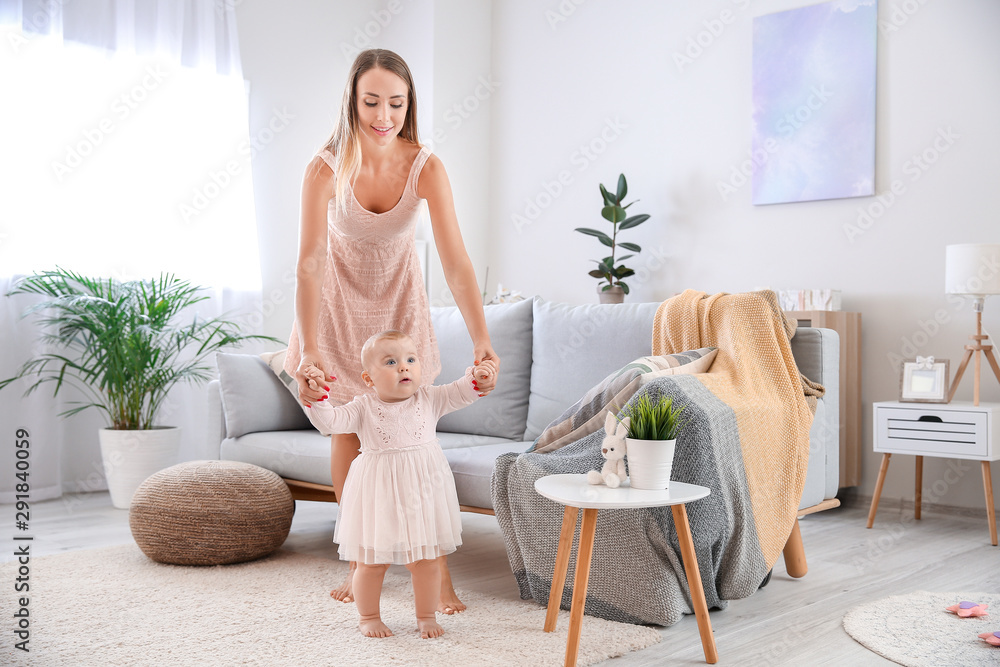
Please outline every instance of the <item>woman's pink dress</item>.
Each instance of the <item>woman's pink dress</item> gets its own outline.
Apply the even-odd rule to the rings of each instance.
[[[355,397],[370,392],[361,379],[362,370],[360,354],[363,343],[374,334],[391,328],[406,332],[415,343],[422,367],[422,383],[433,384],[441,369],[437,344],[430,319],[429,305],[415,244],[415,228],[422,202],[417,193],[418,176],[431,151],[422,146],[413,163],[401,198],[391,210],[377,214],[362,208],[349,184],[345,194],[349,199],[347,215],[340,214],[332,197],[328,207],[327,270],[323,281],[317,330],[319,350],[327,372],[338,379],[330,385],[329,400],[335,404],[345,404]],[[300,340],[293,324],[283,369],[293,377],[301,359]],[[317,154],[334,170],[335,164],[333,153],[324,150]]]

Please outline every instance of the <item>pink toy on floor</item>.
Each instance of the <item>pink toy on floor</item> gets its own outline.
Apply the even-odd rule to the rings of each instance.
[[[971,617],[986,616],[988,615],[987,609],[988,605],[966,601],[962,601],[957,604],[945,608],[950,612],[954,613],[963,618]]]
[[[977,636],[983,639],[988,643],[994,646],[1000,646],[1000,632],[992,632],[988,633],[982,633]]]

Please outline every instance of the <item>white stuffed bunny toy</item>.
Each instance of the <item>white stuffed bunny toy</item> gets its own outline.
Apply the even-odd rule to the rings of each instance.
[[[617,488],[626,477],[626,469],[624,459],[626,452],[626,437],[629,425],[629,418],[626,417],[619,422],[614,413],[609,410],[605,422],[605,437],[602,443],[602,453],[606,460],[600,472],[593,470],[588,473],[588,480],[590,484],[596,485],[604,483],[610,488]]]

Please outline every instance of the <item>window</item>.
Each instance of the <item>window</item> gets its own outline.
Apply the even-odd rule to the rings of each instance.
[[[0,35],[0,184],[0,276],[11,276],[61,266],[85,273],[126,279],[155,276],[164,270],[207,287],[260,291],[260,275],[250,159],[262,136],[250,142],[246,93],[242,78],[179,65],[162,57],[107,52],[2,25]],[[280,133],[284,121],[277,115],[267,131]]]

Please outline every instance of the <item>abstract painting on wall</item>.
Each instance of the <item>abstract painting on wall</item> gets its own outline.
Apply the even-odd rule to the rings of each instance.
[[[757,17],[753,20],[753,205],[874,195],[875,148],[877,0],[834,0],[819,4]]]

